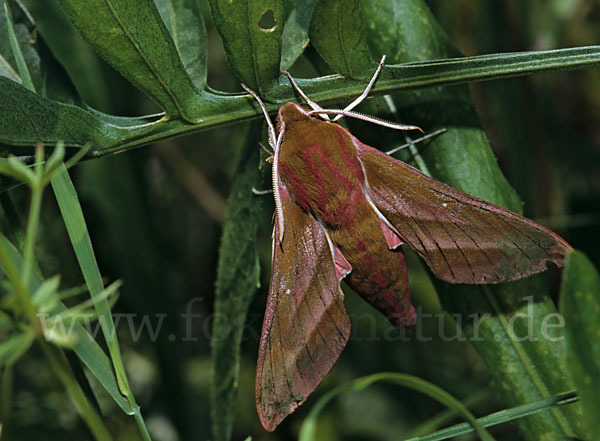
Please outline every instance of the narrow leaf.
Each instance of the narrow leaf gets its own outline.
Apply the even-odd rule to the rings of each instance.
[[[139,0],[135,2],[124,0],[59,0],[69,18],[82,35],[106,61],[113,65],[120,73],[141,90],[156,101],[169,115],[193,122],[193,108],[198,95],[182,63],[177,50],[162,20],[153,0]]]
[[[567,340],[568,365],[574,379],[582,405],[584,419],[588,430],[588,439],[600,439],[600,424],[598,424],[598,415],[600,415],[600,404],[597,399],[600,394],[600,385],[597,381],[600,377],[600,276],[594,266],[585,255],[579,252],[573,252],[568,255],[561,288],[560,308],[566,324],[565,332]]]
[[[17,82],[20,82],[18,75],[7,60],[0,53],[0,76],[3,76]]]
[[[157,6],[161,16],[176,46],[184,66],[198,90],[203,90],[206,84],[207,64],[207,39],[206,30],[203,18],[196,0],[154,0]]]
[[[222,39],[229,64],[236,76],[250,88],[262,94],[272,87],[280,74],[281,40],[285,17],[283,0],[253,0],[246,2],[234,2],[227,0],[210,0],[209,2],[214,23]]]
[[[361,8],[359,0],[318,0],[312,16],[309,32],[311,42],[328,65],[335,71],[347,78],[364,80],[370,78],[377,64],[371,55],[367,42]]]
[[[280,70],[285,71],[289,69],[296,60],[302,53],[309,43],[308,30],[314,8],[316,4],[317,0],[306,0],[299,2],[295,2],[289,14],[284,26],[282,37],[282,52],[281,57]]]
[[[57,292],[60,284],[60,275],[56,275],[43,281],[39,287],[32,293],[32,301],[36,304],[38,311],[45,313],[54,309],[56,301],[58,300]]]
[[[72,25],[57,0],[40,2],[36,0],[19,0],[19,4],[23,5],[24,12],[22,21],[27,27],[31,36],[27,40],[34,50],[35,54],[28,63],[30,67],[36,88],[41,95],[58,101],[70,103],[81,103],[82,97],[89,103],[105,108],[110,107],[112,99],[109,95],[107,84],[99,58]],[[35,20],[35,23],[28,23],[28,20]]]
[[[14,30],[8,7],[8,3],[4,2],[4,12],[6,19],[7,28],[12,51],[17,64],[19,75],[23,85],[31,91],[35,91],[35,89],[26,63]]]
[[[568,392],[532,403],[519,406],[512,408],[499,411],[477,419],[478,422],[484,427],[488,427],[513,421],[519,418],[533,414],[555,407],[571,404],[577,401],[577,395],[573,392]],[[406,441],[434,441],[445,440],[465,434],[473,432],[472,426],[467,423],[461,423],[456,425],[437,431],[428,435],[408,438]]]
[[[27,183],[33,183],[36,177],[34,173],[24,164],[20,160],[12,156],[7,159],[0,160],[0,173],[10,177],[21,181]]]
[[[64,144],[63,142],[59,142],[53,150],[50,156],[46,160],[44,170],[45,175],[46,179],[50,179],[47,177],[52,175],[56,168],[58,168],[63,161],[65,153]],[[81,153],[86,151],[82,149],[77,153]],[[75,159],[81,159],[80,157]]]
[[[44,97],[67,103],[81,104],[81,100],[69,77],[61,65],[50,52],[29,13],[20,2],[15,1],[11,3],[11,21],[14,26],[15,41],[18,45],[22,56],[13,56],[12,49],[0,43],[0,57],[4,58],[12,70],[17,70],[21,73],[25,67],[30,77],[31,82],[27,84],[23,82],[24,86]],[[2,14],[0,14],[0,42],[6,33],[6,40],[11,42],[11,46],[15,46],[9,37],[11,33],[9,26],[10,24]]]
[[[132,401],[133,397],[128,382],[122,360],[113,320],[107,299],[100,297],[105,288],[97,265],[81,207],[73,184],[66,169],[63,164],[63,172],[55,176],[51,182],[66,228],[91,297],[95,300],[94,304],[115,370],[120,391]]]
[[[248,307],[259,284],[259,273],[258,256],[256,248],[256,235],[261,212],[261,199],[252,193],[252,188],[258,184],[260,151],[258,145],[262,124],[254,123],[249,131],[246,144],[239,162],[237,175],[232,187],[228,201],[228,211],[223,231],[216,285],[214,321],[211,344],[212,349],[213,379],[211,391],[213,435],[216,441],[228,441],[231,436],[239,378],[240,348]]]
[[[27,333],[18,333],[7,338],[0,343],[0,367],[4,367],[9,366],[16,362],[29,348],[34,340],[33,334]]]

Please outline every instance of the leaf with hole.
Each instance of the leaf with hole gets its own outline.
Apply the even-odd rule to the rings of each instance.
[[[209,0],[213,20],[222,40],[230,67],[238,78],[250,87],[263,93],[269,90],[275,83],[280,74],[281,40],[285,16],[283,0],[253,0],[246,2],[232,2],[228,0]]]

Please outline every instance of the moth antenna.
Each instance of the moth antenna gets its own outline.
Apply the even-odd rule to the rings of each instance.
[[[282,74],[286,76],[294,89],[301,97],[313,111],[322,110],[322,107],[308,97],[296,83],[292,76],[286,71],[282,71]],[[322,113],[321,117],[325,120],[329,121],[328,115]]]
[[[273,158],[272,181],[275,204],[275,214],[277,217],[279,227],[279,239],[280,244],[283,240],[284,230],[284,221],[283,212],[281,208],[281,198],[279,190],[279,185],[278,162],[279,151],[283,138],[283,130],[280,131],[279,136],[275,136],[275,128],[270,118],[265,105],[258,95],[243,83],[240,85],[257,100],[262,110],[267,123],[269,138],[269,143],[273,149]]]
[[[254,187],[252,187],[252,193],[256,195],[264,195],[273,193],[273,189],[259,190]]]
[[[353,101],[347,106],[343,110],[347,112],[352,110],[358,105],[365,99],[367,98],[370,91],[374,85],[385,63],[386,55],[383,55],[375,72],[368,84],[363,91],[362,94]],[[342,113],[333,118],[333,121],[336,122],[344,116]]]
[[[419,143],[434,137],[446,132],[447,130],[446,128],[442,128],[433,132],[411,141],[385,152],[386,154],[391,155],[396,152],[403,149],[415,144]]]
[[[424,132],[420,127],[416,126],[390,122],[379,118],[364,114],[356,112],[337,109],[323,109],[320,111],[311,111],[307,112],[308,114],[323,113],[331,114],[340,115],[357,119],[361,120],[385,127],[397,130],[418,130]]]

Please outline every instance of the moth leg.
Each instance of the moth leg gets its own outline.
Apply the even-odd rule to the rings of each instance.
[[[269,143],[273,149],[273,189],[275,204],[275,212],[280,226],[278,239],[280,244],[283,240],[284,230],[284,220],[281,201],[281,197],[279,189],[278,157],[281,144],[283,140],[283,131],[281,131],[277,137],[275,128],[270,118],[266,107],[258,95],[243,83],[241,83],[241,86],[256,99],[263,112],[267,124],[269,137]]]
[[[252,187],[252,193],[256,195],[264,195],[273,193],[273,190],[271,189],[264,190],[260,190],[254,187]]]
[[[274,152],[273,151],[268,149],[261,141],[259,141],[259,145],[262,150],[269,155],[273,155]]]
[[[442,128],[430,133],[425,135],[421,137],[394,148],[385,152],[386,154],[391,155],[396,152],[403,149],[420,142],[422,142],[446,132],[447,130],[446,128]]]
[[[277,140],[275,129],[273,124],[270,118],[266,107],[263,102],[257,94],[249,88],[243,83],[240,83],[242,87],[255,98],[262,110],[267,123],[268,129],[269,139],[269,143],[274,150],[276,150]]]
[[[377,68],[374,74],[366,87],[363,91],[362,94],[353,101],[347,106],[343,110],[347,112],[353,109],[358,105],[365,99],[367,98],[369,93],[377,79],[384,65],[386,57],[387,56],[383,55]],[[345,114],[339,114],[333,118],[334,123],[335,122],[342,118]]]

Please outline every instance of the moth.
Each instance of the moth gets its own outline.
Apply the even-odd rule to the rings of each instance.
[[[402,247],[410,247],[420,255],[436,277],[450,283],[483,284],[513,281],[544,271],[549,262],[561,267],[570,245],[555,233],[522,216],[438,182],[410,166],[360,141],[336,122],[343,116],[359,118],[395,129],[414,130],[419,127],[385,122],[352,111],[368,94],[383,66],[385,56],[363,93],[343,110],[324,109],[307,97],[287,73],[292,86],[311,109],[307,110],[290,101],[279,109],[277,132],[261,99],[251,90],[242,85],[259,103],[267,122],[269,143],[273,150],[272,173],[275,208],[272,254],[272,274],[259,348],[256,381],[256,401],[259,418],[265,429],[271,431],[312,393],[337,360],[350,335],[350,321],[343,304],[342,279],[356,292],[386,316],[393,325],[403,327],[415,323],[415,311],[410,302],[407,274]]]

